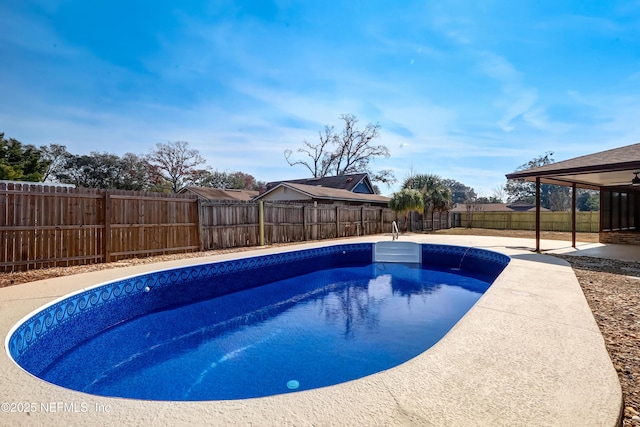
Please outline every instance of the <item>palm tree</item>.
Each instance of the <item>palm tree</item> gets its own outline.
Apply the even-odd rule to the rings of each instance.
[[[452,202],[451,190],[442,184],[442,180],[439,176],[431,174],[417,174],[406,179],[402,188],[418,190],[421,194],[423,199],[423,215],[428,211],[431,211],[432,228],[434,228],[434,215],[435,211],[446,211],[451,208]]]
[[[452,199],[451,190],[441,185],[439,185],[431,189],[426,197],[422,197],[427,200],[431,208],[431,212],[432,228],[435,229],[434,222],[434,212],[437,211],[441,212],[451,210],[452,203]]]
[[[421,194],[419,191],[412,189],[403,189],[393,194],[389,203],[389,207],[396,213],[405,213],[405,231],[407,231],[408,223],[408,213],[413,210],[419,210],[424,208],[424,202]]]

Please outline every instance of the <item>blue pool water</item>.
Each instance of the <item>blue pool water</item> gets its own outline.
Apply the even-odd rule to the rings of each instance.
[[[420,354],[439,340],[467,311],[509,263],[509,257],[481,248],[409,243],[420,254],[421,264],[373,263],[376,243],[341,244],[155,271],[100,284],[61,298],[30,314],[13,327],[6,340],[6,349],[16,364],[37,377],[68,388],[100,395],[147,399],[178,400],[237,399],[292,392],[336,384],[388,369]]]
[[[144,315],[111,328],[69,350],[39,376],[45,380],[77,390],[100,395],[165,400],[200,400],[249,398],[322,387],[358,378],[396,366],[423,352],[439,340],[479,298],[489,284],[478,279],[424,269],[417,265],[385,263],[318,271],[298,277],[196,303]]]

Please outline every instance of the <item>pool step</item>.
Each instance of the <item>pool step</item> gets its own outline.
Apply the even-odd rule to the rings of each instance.
[[[413,242],[395,241],[386,241],[378,242],[374,244],[373,262],[392,262],[415,263],[422,263],[422,253],[420,244]]]

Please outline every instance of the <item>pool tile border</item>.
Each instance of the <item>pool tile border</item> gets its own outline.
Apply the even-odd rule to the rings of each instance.
[[[110,316],[122,316],[126,308],[113,311],[115,301],[124,300],[128,302],[132,316],[139,315],[143,305],[153,310],[158,307],[139,299],[146,293],[155,293],[158,289],[169,288],[177,284],[196,283],[211,287],[223,276],[269,267],[281,267],[288,264],[334,256],[342,254],[360,260],[372,260],[373,243],[355,243],[328,246],[189,266],[143,274],[97,285],[85,290],[58,300],[36,313],[17,327],[8,340],[8,351],[15,361],[29,371],[35,374],[47,365],[47,357],[24,357],[38,341],[47,338],[44,352],[48,354],[58,347],[55,342],[64,338],[62,351],[73,344],[73,340],[82,340],[91,334],[91,325],[99,329],[110,322]],[[479,248],[445,245],[421,244],[425,265],[449,268],[463,265],[466,270],[486,274],[488,282],[494,280],[509,262],[509,256]],[[77,317],[86,323],[82,331],[56,331]],[[319,267],[306,262],[304,267],[290,268],[291,274],[300,274]],[[80,318],[99,309],[107,310],[94,316],[101,322],[91,320],[95,325],[87,324],[87,319]],[[336,258],[332,258],[330,262],[341,262]]]
[[[18,326],[12,334],[8,342],[9,353],[18,362],[35,342],[71,319],[87,313],[96,308],[120,299],[185,282],[209,280],[225,275],[251,270],[268,266],[276,266],[340,253],[349,254],[365,252],[369,259],[372,248],[370,243],[338,245],[246,258],[196,265],[148,273],[97,285],[89,289],[73,295],[65,297],[41,310]]]

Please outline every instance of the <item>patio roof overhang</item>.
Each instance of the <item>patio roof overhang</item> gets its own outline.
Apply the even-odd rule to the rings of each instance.
[[[575,183],[578,188],[598,190],[602,187],[632,187],[632,181],[635,172],[640,172],[640,161],[622,164],[608,165],[604,165],[596,167],[574,168],[560,169],[553,171],[542,171],[538,172],[532,171],[528,171],[516,172],[506,175],[507,179],[522,179],[535,182],[538,177],[542,183],[566,186],[571,186]]]
[[[599,190],[606,188],[634,191],[640,191],[640,185],[635,185],[632,181],[640,172],[640,143],[604,151],[542,166],[506,174],[507,179],[521,179],[536,182],[536,251],[540,252],[540,187],[541,183],[570,186],[574,189],[572,193],[572,246],[576,248],[576,188],[581,188]]]
[[[640,143],[580,157],[512,173],[506,175],[507,179],[522,179],[535,182],[538,177],[541,183],[569,186],[575,185],[579,188],[593,189],[598,190],[603,187],[631,187],[640,189],[638,186],[632,186],[632,180],[636,172],[640,172]]]

